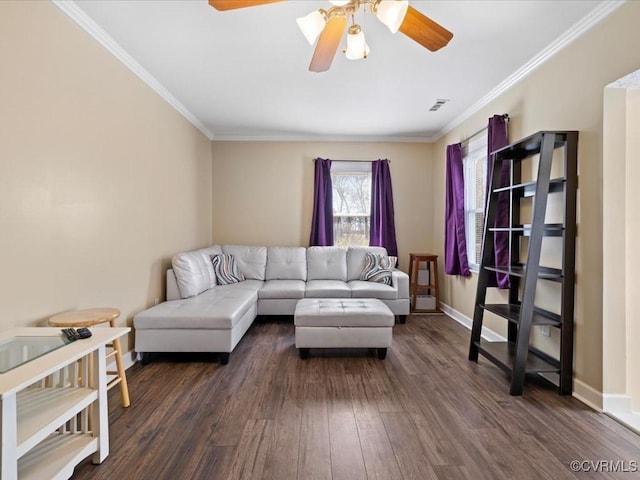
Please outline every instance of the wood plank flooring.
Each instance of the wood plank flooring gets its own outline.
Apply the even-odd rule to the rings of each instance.
[[[469,331],[445,316],[410,316],[406,324],[394,326],[394,340],[385,360],[378,360],[372,350],[312,350],[310,359],[301,361],[294,346],[294,329],[291,318],[269,318],[256,321],[232,354],[228,366],[221,366],[209,355],[163,355],[147,366],[135,365],[127,371],[131,400],[129,409],[121,408],[118,388],[109,391],[110,455],[100,466],[85,461],[75,469],[73,480],[187,479],[344,480],[404,479],[437,480],[478,479],[493,480],[640,479],[640,472],[612,470],[633,470],[634,462],[640,462],[640,437],[606,416],[593,411],[572,397],[562,397],[542,382],[528,381],[523,397],[510,397],[506,375],[481,357],[478,364],[467,361]],[[571,472],[570,461],[617,461],[599,472]]]

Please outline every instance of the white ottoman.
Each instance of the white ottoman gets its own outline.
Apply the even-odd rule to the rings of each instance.
[[[385,359],[387,348],[392,346],[392,329],[395,322],[394,314],[383,302],[377,299],[361,298],[328,299],[314,298],[307,298],[299,301],[296,306],[294,315],[295,331],[295,343],[300,352],[301,359],[308,358],[309,348],[376,348],[379,359]]]

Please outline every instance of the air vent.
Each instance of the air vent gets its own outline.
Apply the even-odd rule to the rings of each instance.
[[[430,111],[436,111],[440,109],[443,105],[449,101],[451,100],[447,99],[436,99],[436,101],[429,110]]]

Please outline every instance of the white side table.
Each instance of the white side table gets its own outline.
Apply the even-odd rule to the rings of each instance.
[[[106,362],[105,357],[106,345],[129,332],[130,327],[94,329],[92,337],[60,346],[48,345],[62,342],[62,334],[59,328],[33,328],[14,329],[0,333],[0,378],[0,411],[1,415],[0,476],[3,480],[70,478],[77,463],[92,454],[93,463],[101,463],[109,453]],[[92,364],[92,372],[79,371],[81,363],[87,371]],[[31,360],[20,363],[28,357],[36,357]]]

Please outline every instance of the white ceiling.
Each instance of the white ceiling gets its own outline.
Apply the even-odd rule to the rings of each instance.
[[[371,52],[366,60],[350,61],[339,50],[329,71],[317,74],[307,71],[313,50],[298,29],[295,19],[317,8],[328,8],[329,1],[296,0],[224,12],[215,11],[205,0],[155,1],[76,0],[60,7],[85,17],[80,23],[105,43],[121,47],[120,56],[133,58],[133,69],[157,86],[194,123],[215,140],[300,139],[427,141],[436,138],[489,97],[502,84],[514,80],[514,73],[526,71],[532,59],[580,31],[601,17],[611,2],[570,0],[515,1],[410,1],[411,5],[455,34],[449,45],[434,54],[401,33],[393,34],[368,12],[355,20],[363,27]],[[438,97],[452,100],[435,113],[428,110]]]

